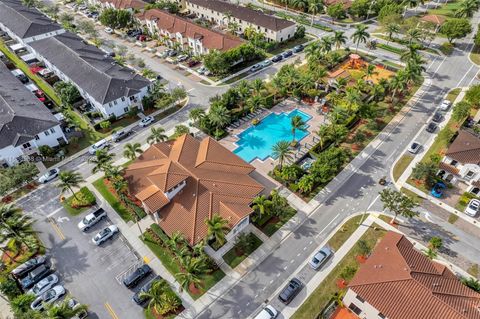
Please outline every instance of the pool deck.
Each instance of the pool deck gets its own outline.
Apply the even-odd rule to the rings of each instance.
[[[310,134],[309,134],[299,142],[299,146],[294,153],[295,158],[299,158],[318,142],[316,131],[324,122],[324,116],[317,113],[315,104],[311,105],[296,101],[292,99],[288,99],[278,104],[270,110],[265,110],[260,116],[261,119],[267,116],[271,113],[289,113],[294,110],[297,109],[313,117],[307,122],[308,127],[307,130]],[[235,128],[230,131],[230,135],[220,141],[221,144],[232,152],[238,147],[236,142],[240,139],[236,136],[252,125],[250,120]],[[272,171],[277,161],[270,157],[263,161],[258,159],[253,160],[250,164],[254,166],[260,174],[271,179],[268,175],[268,172]]]

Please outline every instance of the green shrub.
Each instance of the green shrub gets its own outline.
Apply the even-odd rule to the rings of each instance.
[[[93,193],[86,187],[82,187],[79,192],[77,192],[70,202],[70,206],[73,208],[85,207],[94,205],[96,203],[96,199]]]
[[[454,45],[452,43],[448,42],[443,42],[440,47],[440,51],[445,55],[449,55],[453,52],[454,48]]]

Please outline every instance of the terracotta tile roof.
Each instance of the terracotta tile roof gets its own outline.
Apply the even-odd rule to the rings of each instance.
[[[425,15],[420,19],[426,22],[430,22],[438,25],[442,25],[446,20],[447,19],[443,16],[437,15]]]
[[[222,51],[227,51],[240,45],[244,42],[242,39],[228,34],[224,34],[207,29],[185,19],[158,9],[150,9],[143,13],[137,15],[138,19],[143,20],[156,20],[159,30],[165,30],[171,33],[179,33],[183,35],[183,37],[194,39],[200,39],[204,47],[208,49],[214,49]]]
[[[445,155],[463,164],[473,164],[480,165],[480,137],[477,136],[465,130],[460,130],[458,135],[447,151]]]
[[[457,168],[444,162],[440,162],[439,165],[439,169],[443,170],[452,174],[458,175],[459,171]]]
[[[147,3],[143,1],[139,0],[99,0],[103,3],[111,3],[115,8],[120,9],[130,9],[128,8],[137,9],[143,9]]]
[[[328,7],[329,6],[334,5],[339,3],[343,4],[344,9],[347,9],[351,7],[352,5],[352,1],[350,0],[325,0],[324,3],[324,5]]]
[[[377,246],[368,260],[362,265],[348,286],[363,299],[374,307],[389,319],[431,319],[435,318],[462,319],[480,319],[480,294],[466,287],[444,266],[432,261],[419,251],[415,250],[407,238],[395,232],[388,232]]]
[[[252,212],[250,205],[254,197],[260,193],[264,187],[248,175],[254,171],[254,167],[247,163],[212,139],[208,138],[200,141],[187,134],[180,137],[176,140],[152,145],[143,154],[127,167],[125,177],[129,185],[129,192],[143,203],[149,212],[158,212],[161,220],[159,224],[169,236],[178,230],[184,234],[191,244],[195,244],[206,236],[207,230],[204,221],[217,213],[229,221],[230,228]],[[170,200],[163,194],[182,181],[186,181],[186,186]]]

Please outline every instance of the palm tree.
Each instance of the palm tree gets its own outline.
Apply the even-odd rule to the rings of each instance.
[[[285,10],[288,10],[288,6],[291,2],[291,0],[280,0],[281,2],[285,4]]]
[[[260,108],[265,106],[264,103],[265,100],[261,96],[255,95],[251,97],[246,101],[246,104],[248,108],[249,108],[251,113],[253,113]]]
[[[251,86],[253,91],[255,94],[256,95],[260,95],[261,93],[265,88],[265,84],[261,79],[257,78],[251,82]]]
[[[360,43],[366,43],[367,40],[370,36],[370,34],[366,31],[368,27],[365,25],[358,25],[354,28],[356,28],[355,32],[353,33],[351,37],[356,45],[356,52],[358,52],[358,47]]]
[[[68,190],[72,193],[74,198],[78,200],[75,193],[72,188],[77,187],[78,188],[81,183],[85,182],[85,181],[79,172],[69,171],[64,171],[60,172],[59,177],[60,182],[57,186],[61,189],[61,193],[63,193],[67,191]]]
[[[279,169],[282,169],[283,164],[285,160],[290,160],[293,153],[293,152],[290,147],[290,143],[287,141],[278,141],[272,148],[272,155],[273,157],[278,159],[279,163]]]
[[[205,219],[205,223],[207,226],[207,233],[210,239],[211,238],[215,238],[215,240],[221,247],[225,242],[225,236],[228,232],[229,231],[228,222],[227,220],[223,218],[218,214],[214,214],[211,219]]]
[[[324,36],[326,37],[321,38],[320,42],[320,46],[321,50],[324,54],[328,54],[331,51],[333,43],[333,38],[329,36]]]
[[[29,7],[36,7],[38,3],[37,4],[37,0],[23,0],[21,1],[24,6]]]
[[[468,18],[472,17],[474,13],[478,8],[479,4],[478,0],[463,0],[459,5],[458,9],[455,12],[455,17],[460,18]]]
[[[305,54],[310,64],[314,64],[315,61],[320,58],[321,54],[321,50],[320,43],[319,41],[315,41],[308,45],[305,49]]]
[[[100,171],[105,171],[106,167],[112,166],[111,165],[113,161],[114,155],[114,154],[106,152],[108,151],[104,149],[100,150],[96,150],[95,157],[88,158],[88,162],[95,165],[92,169],[92,174],[94,174]]]
[[[375,66],[371,64],[368,64],[365,70],[365,73],[364,78],[367,79],[371,78],[374,75],[378,74],[378,73]]]
[[[168,139],[168,137],[165,133],[165,131],[164,129],[160,127],[158,128],[152,127],[151,129],[151,133],[148,137],[147,139],[147,143],[151,144],[163,142]]]
[[[189,115],[189,119],[193,121],[195,123],[205,117],[206,114],[204,110],[198,107],[190,110]]]
[[[299,116],[297,115],[291,118],[291,128],[293,137],[292,142],[294,143],[295,141],[296,130],[305,131],[306,129],[306,125],[305,121]]]
[[[65,298],[59,302],[54,304],[50,304],[46,305],[45,319],[69,319],[83,312],[87,311],[88,307],[82,304],[78,304],[73,308],[69,304],[70,298]]]
[[[394,35],[398,34],[398,33],[400,30],[400,26],[396,23],[389,23],[386,27],[386,29],[388,36],[389,41],[388,40],[387,42],[387,46],[388,44],[391,39],[392,41]]]
[[[213,104],[209,112],[208,117],[210,121],[215,127],[216,131],[215,134],[217,138],[220,136],[220,129],[224,127],[225,125],[229,124],[231,119],[230,115],[230,111],[222,104]]]
[[[291,3],[295,8],[300,9],[304,11],[308,8],[308,0],[292,0]]]
[[[186,290],[190,290],[190,287],[194,286],[192,287],[198,288],[202,282],[202,281],[199,275],[193,273],[185,272],[180,272],[175,274],[176,281],[179,282],[181,291]]]
[[[23,215],[21,209],[17,207],[12,204],[4,204],[0,206],[0,231],[2,239],[7,241],[9,240],[13,240],[15,245],[20,248],[22,242],[28,249],[36,248],[32,246],[37,244],[35,240],[32,240],[32,236],[37,233],[33,230],[32,226],[34,222],[32,218],[26,215]]]
[[[413,41],[419,41],[422,36],[422,32],[418,29],[416,28],[412,28],[407,31],[407,37],[409,40],[409,45],[412,45]]]
[[[140,298],[144,298],[149,300],[147,308],[151,311],[154,310],[157,314],[161,314],[164,303],[164,296],[166,291],[170,288],[167,282],[162,279],[154,281],[147,292],[141,292],[139,296]]]
[[[137,153],[140,154],[142,153],[141,145],[140,143],[136,143],[130,144],[132,143],[128,143],[124,146],[124,150],[123,155],[128,158],[128,159],[133,160],[137,158]]]
[[[343,31],[335,31],[334,35],[333,36],[333,42],[335,46],[336,50],[339,50],[341,46],[345,44],[347,40],[347,37],[345,36]]]
[[[313,25],[314,21],[314,17],[319,13],[323,12],[323,4],[321,0],[309,0],[308,3],[308,11],[311,15],[311,25]]]
[[[267,199],[268,198],[264,195],[260,195],[260,196],[255,197],[252,203],[253,203],[253,207],[252,208],[256,211],[258,211],[260,217],[264,215],[267,208],[268,207],[271,205],[271,201]]]

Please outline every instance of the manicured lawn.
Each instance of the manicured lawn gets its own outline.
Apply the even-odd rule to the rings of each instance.
[[[399,190],[401,190],[401,192],[408,196],[418,204],[420,204],[423,200],[425,198],[423,198],[410,190],[406,188],[403,187]]]
[[[389,45],[381,43],[378,43],[376,47],[393,53],[400,55],[407,51],[406,50]]]
[[[76,216],[90,209],[96,202],[96,198],[94,194],[86,187],[82,187],[80,190],[73,195],[65,199],[62,204],[69,214],[73,216]],[[77,205],[82,207],[75,208],[71,205]]]
[[[79,215],[88,210],[91,207],[87,207],[75,208],[71,207],[70,203],[73,198],[73,196],[65,200],[62,204],[65,209],[70,215],[75,216]]]
[[[309,41],[313,40],[314,38],[310,36],[307,35],[303,38],[299,39],[295,39],[288,41],[280,43],[277,48],[276,48],[270,52],[269,51],[269,55],[273,56],[283,52],[284,51],[288,49],[290,49],[296,46],[301,44],[303,45]]]
[[[327,244],[334,250],[338,250],[351,235],[359,226],[360,221],[364,218],[366,219],[368,216],[359,215],[351,218],[343,224],[341,228],[331,237]]]
[[[236,245],[226,253],[223,257],[223,258],[228,265],[233,269],[234,268],[238,265],[252,253],[263,243],[261,239],[260,239],[252,233],[248,233],[250,234],[246,235],[250,237],[252,241],[252,245],[243,251],[238,251],[240,250],[238,246],[239,245]]]
[[[453,103],[457,97],[460,93],[461,92],[461,88],[456,88],[452,90],[448,93],[446,99]]]
[[[444,16],[448,18],[454,18],[454,14],[457,9],[459,8],[461,1],[451,1],[453,2],[446,3],[440,6],[439,8],[435,9],[428,10],[427,14],[443,15]]]
[[[278,218],[274,216],[271,220],[261,227],[259,229],[268,236],[270,237],[296,214],[296,210],[292,208],[292,209],[282,216]]]
[[[359,266],[355,256],[362,254],[358,245],[355,245],[312,293],[300,307],[291,318],[294,319],[315,319],[325,307],[334,295],[334,294],[340,290],[336,284],[336,280],[346,276],[342,276],[346,268],[355,269],[355,273],[358,270]],[[385,235],[386,231],[374,224],[373,227],[369,228],[361,238],[363,240],[373,249],[379,239]],[[342,278],[348,281],[354,277],[351,271],[351,278]],[[377,230],[373,229],[377,226]]]
[[[474,46],[474,47],[470,54],[470,58],[474,64],[480,65],[480,48],[478,46]]]
[[[108,188],[105,184],[104,182],[104,178],[102,177],[94,182],[93,185],[97,190],[103,197],[125,222],[132,221],[133,221],[133,219],[130,213],[126,207],[110,192]]]
[[[414,157],[410,155],[406,154],[404,154],[396,163],[393,169],[393,177],[396,182],[398,179],[402,174],[411,162],[412,161]]]

